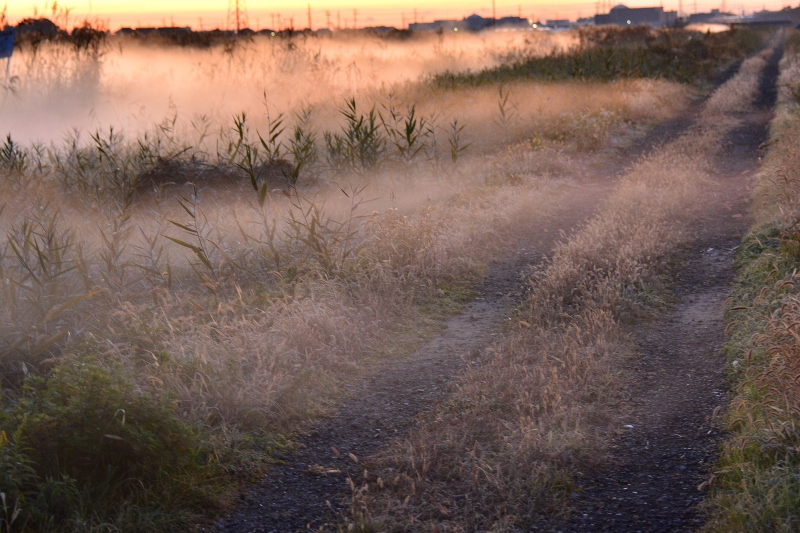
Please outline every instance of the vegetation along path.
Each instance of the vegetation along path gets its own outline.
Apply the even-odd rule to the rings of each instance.
[[[231,532],[282,532],[331,527],[345,510],[342,503],[349,492],[348,475],[357,480],[362,471],[357,460],[372,454],[407,433],[415,415],[434,406],[446,396],[448,385],[472,359],[501,335],[503,323],[522,299],[525,287],[524,276],[531,265],[541,262],[563,231],[569,232],[589,217],[601,203],[598,199],[608,192],[608,185],[588,184],[580,187],[568,187],[561,196],[559,210],[544,222],[526,230],[518,238],[517,254],[491,265],[485,280],[476,290],[477,297],[465,307],[464,312],[447,320],[444,331],[410,357],[382,364],[351,390],[352,399],[330,418],[324,420],[299,442],[299,449],[294,455],[277,457],[286,462],[268,472],[264,483],[253,488],[249,494],[242,496],[243,506],[225,521],[216,525],[216,529]]]
[[[778,46],[762,73],[756,102],[749,112],[740,114],[741,125],[729,135],[702,203],[703,211],[693,228],[694,236],[686,253],[684,266],[677,273],[672,294],[676,303],[670,312],[654,321],[637,327],[634,334],[641,356],[628,389],[634,412],[613,445],[611,466],[600,475],[584,480],[583,491],[572,494],[581,504],[571,522],[551,528],[558,531],[670,532],[695,530],[702,526],[703,519],[698,505],[702,499],[703,483],[716,456],[719,440],[714,418],[725,404],[724,358],[720,351],[724,341],[723,307],[733,281],[735,248],[748,227],[747,206],[752,179],[759,166],[777,94],[778,64],[784,52]]]
[[[706,189],[705,210],[697,223],[696,234],[674,288],[675,308],[656,323],[642,325],[634,333],[643,356],[627,390],[634,412],[612,448],[612,466],[601,475],[583,480],[584,490],[572,494],[579,508],[572,522],[551,524],[547,528],[560,531],[671,531],[697,527],[698,484],[702,481],[717,442],[710,415],[723,400],[722,378],[723,362],[718,352],[723,340],[721,309],[732,275],[733,249],[746,226],[747,185],[758,163],[758,148],[766,138],[779,52],[770,60],[761,88],[758,109],[742,117],[745,124],[730,135],[711,186]],[[540,264],[556,244],[560,231],[571,232],[598,210],[612,183],[607,180],[589,180],[564,194],[559,210],[545,222],[520,229],[517,253],[492,265],[474,300],[466,306],[464,313],[448,320],[446,330],[408,358],[383,363],[351,390],[351,400],[300,439],[297,452],[287,457],[242,498],[242,505],[227,519],[215,525],[215,530],[237,533],[330,530],[347,511],[344,503],[351,490],[348,477],[358,482],[363,469],[358,462],[407,434],[416,415],[434,407],[448,393],[448,384],[503,332],[502,326],[522,297],[525,286],[524,275],[532,265]],[[683,116],[662,125],[598,174],[616,174],[656,145],[675,138],[690,126],[703,107],[698,104]]]

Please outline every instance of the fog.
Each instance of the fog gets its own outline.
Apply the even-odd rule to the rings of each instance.
[[[263,127],[268,113],[284,112],[289,115],[304,107],[337,108],[345,98],[396,92],[421,77],[448,70],[457,71],[490,67],[517,55],[545,53],[574,44],[574,35],[537,32],[499,32],[479,34],[420,35],[404,41],[373,37],[297,38],[291,40],[263,37],[239,41],[235,47],[217,46],[207,49],[143,43],[131,38],[111,37],[99,54],[79,53],[63,44],[43,44],[35,52],[28,48],[14,55],[11,65],[11,91],[5,91],[0,102],[0,135],[11,134],[16,143],[51,143],[76,130],[85,134],[110,127],[134,136],[167,118],[178,117],[186,128],[212,130],[229,125],[235,113],[247,112],[252,124]]]

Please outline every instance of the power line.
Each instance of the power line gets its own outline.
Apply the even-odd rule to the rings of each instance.
[[[240,30],[248,25],[247,18],[246,0],[228,0],[227,27],[229,29],[234,26],[236,34],[238,34]]]

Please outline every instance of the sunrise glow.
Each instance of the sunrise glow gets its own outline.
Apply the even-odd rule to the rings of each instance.
[[[307,28],[310,14],[312,28],[388,25],[402,27],[416,20],[421,22],[445,18],[461,18],[473,13],[491,17],[493,11],[492,0],[440,0],[434,3],[394,0],[385,1],[365,0],[310,0],[312,2],[251,0],[245,3],[249,26],[255,29],[274,27]],[[56,11],[66,6],[69,10],[69,24],[76,24],[88,18],[105,22],[113,30],[126,26],[190,26],[196,29],[224,28],[226,24],[228,2],[224,0],[163,1],[153,0],[77,0],[56,3]],[[549,0],[522,3],[511,0],[495,0],[494,12],[498,16],[521,16],[541,20],[564,18],[574,19],[594,15],[602,5],[598,2],[576,1],[556,2]],[[665,9],[680,10],[684,13],[702,12],[714,9],[723,9],[737,13],[748,13],[762,9],[779,9],[787,5],[781,0],[769,0],[765,1],[669,0],[665,2],[649,0],[631,0],[623,3],[632,7],[663,5]],[[53,2],[29,2],[14,0],[7,5],[7,17],[12,24],[26,17],[53,15]]]

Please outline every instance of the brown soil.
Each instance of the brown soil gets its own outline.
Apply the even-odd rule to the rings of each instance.
[[[614,444],[613,460],[607,472],[583,480],[584,490],[573,494],[579,510],[571,522],[543,525],[543,529],[565,531],[672,531],[695,527],[699,522],[696,506],[702,495],[697,489],[715,452],[718,437],[709,419],[724,398],[723,361],[719,353],[723,338],[721,308],[731,282],[733,250],[746,227],[747,185],[758,163],[757,150],[764,138],[770,114],[764,111],[745,117],[749,125],[732,135],[713,187],[708,188],[707,209],[697,225],[697,238],[686,252],[686,263],[676,277],[674,310],[657,321],[637,328],[635,335],[643,356],[631,377],[629,395],[635,413]],[[597,210],[614,181],[606,176],[620,174],[624,167],[657,145],[675,137],[692,124],[700,103],[683,115],[656,128],[647,137],[597,174],[606,178],[588,180],[564,194],[560,208],[548,221],[521,228],[516,254],[495,263],[464,313],[449,319],[443,332],[410,357],[382,364],[354,386],[351,397],[334,415],[319,422],[307,435],[299,439],[299,450],[267,474],[262,482],[241,496],[242,506],[213,529],[230,532],[281,532],[330,529],[345,510],[342,504],[350,493],[348,475],[358,481],[362,471],[357,458],[371,455],[407,434],[415,416],[433,407],[447,396],[448,384],[456,379],[470,360],[455,354],[477,354],[501,335],[503,324],[525,291],[524,275],[551,252],[561,230],[570,233]],[[769,93],[776,77],[764,82],[763,108],[771,108]]]

